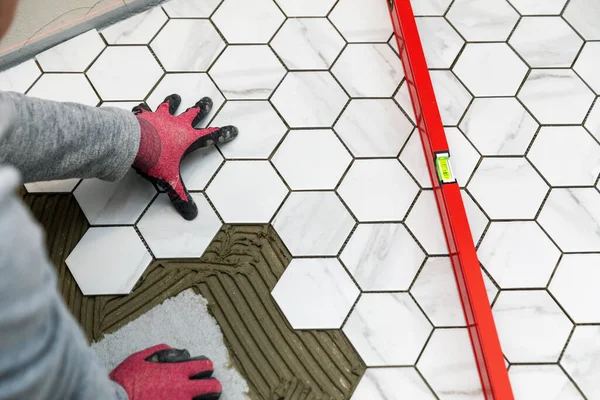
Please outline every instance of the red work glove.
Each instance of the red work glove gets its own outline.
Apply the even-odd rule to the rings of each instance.
[[[126,359],[110,373],[110,378],[124,388],[130,400],[217,400],[220,396],[223,389],[220,383],[216,378],[211,378],[213,371],[213,363],[205,357],[199,357],[191,358],[187,350],[174,349],[164,344],[161,344],[133,354]]]
[[[154,113],[144,102],[132,109],[138,119],[141,129],[141,138],[138,153],[133,164],[135,170],[167,193],[178,212],[187,220],[193,220],[197,215],[198,211],[182,180],[179,167],[182,159],[185,155],[197,149],[232,140],[237,136],[238,130],[233,126],[218,128],[195,129],[196,125],[207,116],[213,106],[210,98],[204,97],[193,106],[178,116],[173,116],[181,102],[180,96],[174,94],[167,97]]]

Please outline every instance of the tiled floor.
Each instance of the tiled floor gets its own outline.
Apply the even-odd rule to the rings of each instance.
[[[153,108],[170,92],[180,92],[185,106],[208,94],[215,102],[212,125],[235,124],[241,129],[239,138],[227,145],[193,154],[182,166],[183,175],[200,208],[200,217],[188,224],[177,216],[164,197],[133,173],[117,184],[96,181],[29,184],[28,191],[72,191],[93,226],[67,261],[83,290],[90,294],[127,292],[152,258],[198,257],[223,223],[271,223],[294,257],[272,294],[294,329],[342,329],[369,367],[352,399],[483,399],[431,189],[388,16],[385,1],[335,0],[243,0],[205,1],[177,0],[100,32],[90,32],[0,75],[0,88],[47,98],[126,108],[144,100]],[[461,186],[516,399],[600,399],[600,315],[598,311],[600,246],[600,102],[595,100],[600,88],[600,3],[590,0],[413,0],[415,13],[452,154],[453,166]],[[112,282],[87,271],[97,254],[110,253],[125,274],[111,275]],[[132,243],[113,253],[114,243]],[[184,231],[174,243],[170,230]]]

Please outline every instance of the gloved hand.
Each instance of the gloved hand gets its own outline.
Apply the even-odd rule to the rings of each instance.
[[[135,170],[167,193],[171,201],[179,213],[187,220],[193,220],[197,215],[198,211],[182,180],[180,172],[180,162],[185,155],[197,149],[232,140],[237,136],[238,130],[233,126],[218,128],[195,129],[196,125],[207,116],[212,107],[212,100],[207,97],[202,98],[193,106],[178,116],[173,116],[182,101],[179,95],[174,94],[167,97],[154,113],[144,102],[132,109],[138,119],[141,129],[141,138],[138,153],[133,164]]]
[[[126,359],[110,373],[110,378],[122,386],[131,400],[215,400],[219,398],[223,388],[217,379],[211,378],[213,371],[213,363],[205,357],[197,357],[191,358],[187,350],[174,349],[164,344],[160,344],[134,354]]]

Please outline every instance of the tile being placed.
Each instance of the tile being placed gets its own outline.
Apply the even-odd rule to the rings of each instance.
[[[292,327],[296,329],[339,329],[357,298],[360,292],[338,260],[334,258],[316,258],[312,259],[293,259],[287,267],[272,291],[272,296]]]
[[[584,399],[568,377],[558,365],[512,365],[509,370],[509,377],[514,394],[516,400],[524,400],[537,398],[544,399],[582,400]]]
[[[139,278],[152,260],[151,256],[133,227],[92,227],[86,233],[66,260],[66,264],[73,275],[84,295],[107,295],[128,294],[132,289]]]
[[[282,9],[288,17],[323,17],[327,15],[335,3],[335,0],[306,0],[302,1],[292,0],[274,0]]]
[[[339,0],[335,6],[329,16],[329,18],[343,35],[348,42],[386,42],[389,38],[393,31],[390,17],[388,7],[385,3],[377,2],[366,2],[359,0]]]
[[[76,73],[54,74],[46,73],[38,80],[28,92],[28,96],[40,98],[54,101],[79,103],[91,106],[96,106],[100,100],[83,74]]]
[[[221,31],[228,43],[232,44],[243,43],[267,43],[286,18],[283,14],[272,0],[254,0],[250,2],[243,0],[224,0],[211,18],[220,31]]]
[[[560,363],[582,391],[588,399],[594,399],[600,397],[600,387],[598,383],[600,379],[600,326],[596,325],[594,326],[576,326],[572,336],[566,348]]]
[[[448,254],[448,251],[434,195],[432,190],[423,190],[420,194],[406,219],[406,224],[429,255],[433,255]]]
[[[567,6],[563,13],[563,17],[582,35],[585,40],[600,40],[600,27],[597,22],[600,15],[600,4],[594,0],[571,0]]]
[[[94,29],[73,38],[37,55],[36,59],[44,72],[83,72],[101,52],[105,47],[104,43],[96,30]]]
[[[67,179],[65,180],[60,180],[48,181],[29,183],[25,183],[25,186],[29,194],[30,193],[68,193],[72,192],[75,187],[80,181],[80,179]]]
[[[464,40],[460,36],[448,22],[443,17],[417,17],[416,21],[427,63],[429,68],[450,68],[464,44]]]
[[[168,16],[172,18],[207,18],[214,12],[216,8],[223,0],[206,0],[200,1],[178,0],[171,0],[161,5]]]
[[[598,94],[600,93],[600,78],[597,73],[597,72],[600,67],[600,42],[587,42],[584,46],[573,68],[576,73]]]
[[[460,120],[472,99],[471,95],[451,71],[447,70],[435,70],[430,72],[430,76],[435,93],[438,106],[442,119],[443,124],[453,126],[458,124]]]
[[[147,11],[140,13],[110,26],[100,32],[108,44],[148,44],[151,40],[166,22],[168,18],[160,7],[156,7]],[[173,45],[178,45],[177,41],[174,41]]]
[[[405,167],[422,188],[431,188],[431,182],[424,154],[419,131],[415,130],[409,138],[400,155],[399,160]]]
[[[468,42],[485,41],[505,41],[508,37],[519,18],[519,14],[512,8],[506,0],[487,0],[483,3],[477,0],[457,0],[453,2],[446,16],[450,22],[462,35]]]
[[[41,72],[33,58],[7,70],[0,72],[0,90],[5,91],[11,91],[21,93],[25,93],[34,82],[38,79],[41,74]]]
[[[333,256],[337,254],[354,226],[355,222],[336,195],[332,192],[292,192],[278,212],[273,222],[273,226],[293,256]]]
[[[433,400],[436,398],[415,369],[411,367],[398,367],[394,368],[368,368],[361,379],[350,400],[377,399],[393,399],[400,393],[407,398],[414,400]]]
[[[536,0],[510,0],[510,2],[517,10],[521,15],[559,15],[566,4],[567,0],[546,0],[542,1]]]
[[[188,190],[204,190],[209,181],[223,162],[223,158],[219,152],[213,147],[208,147],[206,148],[198,149],[184,157],[181,163],[180,168],[182,179]]]

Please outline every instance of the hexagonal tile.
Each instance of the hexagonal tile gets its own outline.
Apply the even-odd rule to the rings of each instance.
[[[472,0],[456,0],[450,8],[446,16],[448,19],[467,41],[471,42],[476,41],[505,41],[508,37],[519,18],[519,14],[512,8],[506,0],[488,0],[484,3]]]
[[[417,17],[416,21],[427,63],[429,68],[450,68],[464,44],[464,40],[460,36],[444,18],[440,17]]]
[[[206,193],[223,219],[227,223],[268,223],[288,192],[285,186],[268,161],[227,161],[206,189]]]
[[[586,40],[600,40],[600,27],[597,23],[597,18],[600,14],[600,3],[588,0],[571,0],[564,11],[563,16]]]
[[[516,399],[531,399],[535,398],[554,399],[562,399],[583,400],[583,398],[571,381],[558,365],[513,365],[509,370],[509,376]]]
[[[205,250],[221,227],[221,222],[204,196],[200,193],[191,193],[190,195],[198,207],[198,217],[191,221],[187,221],[182,218],[172,205],[167,194],[163,193],[158,196],[140,220],[137,226],[149,247],[157,258],[176,258],[201,257]]]
[[[515,98],[475,98],[471,104],[464,118],[460,124],[460,128],[483,155],[509,155],[520,156],[524,155],[539,125],[524,107]]]
[[[301,18],[297,19],[288,19],[271,42],[271,46],[290,70],[303,69],[319,69],[324,70],[328,69],[344,47],[345,41],[326,18]],[[294,4],[304,4],[304,2],[294,2]]]
[[[7,91],[12,91],[21,93],[25,93],[30,86],[36,81],[41,74],[41,72],[38,66],[34,60],[28,60],[16,66],[4,71],[0,72],[0,90]]]
[[[503,288],[545,288],[556,265],[561,253],[535,222],[518,221],[520,222],[493,222],[487,232],[477,252],[480,261],[498,284]]]
[[[400,59],[386,43],[378,44],[370,44],[351,44],[347,46],[331,69],[332,72],[352,97],[391,97],[404,77]]]
[[[282,9],[288,17],[315,17],[319,16],[323,17],[327,15],[335,2],[335,0],[305,0],[300,2],[295,0],[274,0]]]
[[[280,112],[290,126],[295,127],[330,128],[349,98],[329,72],[323,72],[289,72],[281,84],[272,96],[271,100],[276,109]]]
[[[517,10],[521,15],[559,15],[564,7],[567,0],[547,0],[543,1],[533,0],[510,0],[511,3]]]
[[[600,326],[576,326],[572,336],[561,360],[561,364],[586,396],[591,399],[600,396],[600,388],[597,383],[600,379],[600,347]]]
[[[561,17],[524,17],[519,22],[509,42],[531,67],[570,67],[583,43],[581,39]]]
[[[65,102],[72,102],[84,104],[91,106],[96,106],[100,100],[83,74],[76,73],[56,74],[50,74],[46,73],[39,79],[27,93],[30,96],[50,100]]]
[[[399,160],[405,167],[422,188],[430,188],[432,187],[428,169],[424,154],[419,131],[415,129],[409,138],[400,155]]]
[[[557,362],[571,331],[573,325],[556,303],[545,290],[529,290],[525,291],[501,291],[493,307],[493,313],[503,351],[508,361],[512,363]]]
[[[559,127],[542,127],[539,132],[528,154],[528,158],[552,186],[593,186],[600,172],[600,146],[582,126],[561,126]]]
[[[436,399],[434,395],[414,368],[408,367],[402,367],[398,368],[368,368],[361,379],[350,400],[374,399],[379,397],[392,399],[400,393],[408,398],[412,400],[431,400]]]
[[[355,224],[354,220],[337,197],[334,192],[292,192],[273,220],[273,226],[287,247],[294,256],[336,255],[347,238]]]
[[[403,219],[418,192],[418,187],[398,161],[394,159],[379,159],[377,160],[356,160],[344,178],[338,189],[339,194],[361,222],[374,221],[399,221]]]
[[[579,75],[597,94],[600,93],[600,78],[597,74],[598,68],[600,68],[600,42],[587,42],[584,46],[573,68]]]
[[[135,231],[133,227],[92,227],[86,233],[67,258],[66,263],[78,284],[84,295],[103,295],[128,294],[153,259]]]
[[[363,291],[393,291],[408,290],[425,257],[423,252],[402,224],[359,224],[340,256],[342,261]]]
[[[414,365],[433,328],[408,293],[366,293],[360,298],[345,324],[343,331],[359,354],[367,366],[406,365]]]
[[[435,93],[438,106],[442,119],[443,125],[457,125],[472,99],[471,95],[451,71],[445,70],[430,71],[430,76]]]
[[[211,69],[209,73],[223,93],[227,99],[267,99],[286,73],[285,69],[269,47],[265,45],[245,45],[243,46],[228,46]]]
[[[28,183],[24,184],[26,189],[28,193],[71,193],[80,181],[80,179],[67,179],[65,180],[58,180],[38,182]]]
[[[333,258],[326,259],[321,258],[317,259],[293,259],[287,267],[272,291],[272,296],[294,329],[339,329],[357,298],[360,292],[337,259]]]
[[[136,46],[118,46],[107,48],[93,64],[86,74],[103,100],[143,100],[163,74],[162,70],[147,47]]]
[[[429,190],[422,190],[418,198],[406,219],[406,223],[408,227],[429,254],[448,254],[448,250],[433,191]]]
[[[468,43],[460,56],[453,69],[454,72],[470,90],[476,96],[514,96],[526,75],[528,68],[518,57],[509,46],[504,43]]]
[[[564,69],[544,69],[540,70],[533,70],[529,75],[517,96],[539,121],[543,124],[581,124],[587,113],[595,97],[593,93],[572,70]]]
[[[191,2],[188,0],[171,0],[162,4],[162,7],[168,16],[172,18],[205,18],[210,16],[215,10],[222,0],[204,0],[200,2]]]
[[[36,58],[44,72],[83,72],[101,52],[106,47],[97,31],[94,29],[73,38],[49,49],[37,55]]]
[[[386,42],[392,33],[392,26],[388,8],[385,3],[368,3],[358,0],[340,0],[336,5],[328,17],[336,26],[348,42]]]
[[[272,0],[257,0],[250,2],[243,0],[225,0],[213,15],[212,20],[223,34],[228,43],[267,43],[286,18]]]
[[[587,130],[598,140],[600,140],[600,101],[595,101],[594,105],[593,105],[588,114],[584,125]]]
[[[170,72],[194,71],[205,72],[213,62],[225,48],[225,44],[211,22],[207,20],[185,19],[170,20],[151,43],[150,46],[166,70]]]
[[[292,190],[305,190],[334,189],[352,160],[351,156],[331,130],[291,130],[271,160]]]
[[[548,186],[526,160],[521,158],[484,158],[475,172],[471,181],[468,186],[469,191],[486,212],[491,219],[530,219],[534,218],[548,191]]]
[[[207,147],[209,148],[198,149],[184,157],[180,165],[180,170],[183,182],[184,182],[188,190],[204,190],[209,181],[223,162],[223,158],[219,152],[213,147]]]
[[[110,26],[100,32],[108,44],[148,44],[166,22],[168,18],[160,7],[156,7],[146,11],[135,15]],[[178,45],[177,41],[173,41],[172,45]]]

